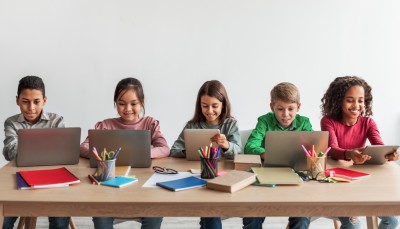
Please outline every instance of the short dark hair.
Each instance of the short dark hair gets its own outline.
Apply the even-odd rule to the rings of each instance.
[[[204,95],[211,96],[209,97],[214,97],[219,100],[222,104],[222,110],[220,116],[220,123],[221,121],[222,123],[225,118],[231,118],[231,105],[226,91],[225,88],[221,82],[217,80],[213,80],[209,81],[206,81],[201,87],[198,92],[197,98],[196,101],[195,112],[193,118],[187,123],[196,123],[202,121],[206,121],[206,119],[202,113],[201,106],[201,97]]]
[[[17,92],[17,96],[19,97],[23,90],[28,89],[33,89],[40,90],[42,93],[43,97],[45,97],[45,86],[43,81],[40,77],[36,76],[26,76],[21,79],[20,79]]]
[[[360,86],[364,88],[364,104],[365,102],[364,110],[361,116],[368,116],[372,115],[372,102],[373,98],[372,93],[372,89],[368,83],[364,80],[356,76],[345,76],[343,77],[338,77],[332,82],[321,100],[322,103],[321,107],[322,115],[326,115],[336,120],[341,120],[343,113],[342,108],[342,104],[344,100],[346,92],[353,86]]]
[[[143,113],[144,111],[144,100],[145,98],[143,88],[141,83],[138,79],[129,77],[130,78],[125,78],[119,81],[116,87],[114,95],[114,105],[116,104],[118,99],[128,90],[131,89],[135,91],[140,102],[143,108]]]

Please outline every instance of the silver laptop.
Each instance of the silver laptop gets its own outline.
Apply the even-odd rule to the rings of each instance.
[[[16,166],[35,166],[76,164],[79,162],[81,129],[78,126],[73,128],[48,128],[26,129],[21,129],[17,131],[18,137],[18,143],[16,161]]]
[[[321,151],[323,152],[327,149],[328,145],[328,139],[329,135],[328,131],[267,131],[265,137],[265,144],[264,167],[290,167],[298,171],[307,169],[307,159],[301,145],[304,145],[307,149],[311,149],[313,144],[317,153]]]
[[[105,147],[107,151],[115,151],[120,148],[121,149],[116,159],[116,165],[118,166],[129,165],[135,168],[147,168],[151,166],[151,134],[149,130],[89,130],[89,141],[90,163],[90,167],[97,167],[97,162],[94,157],[92,153],[93,147],[97,147],[96,148],[99,154]]]
[[[186,155],[187,160],[200,160],[200,157],[198,151],[200,147],[206,148],[204,147],[206,146],[210,146],[211,141],[210,138],[220,133],[219,129],[185,129],[184,132],[185,145]],[[218,147],[218,146],[215,142],[211,142],[213,147]]]

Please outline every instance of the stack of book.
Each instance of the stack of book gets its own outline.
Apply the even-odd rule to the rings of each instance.
[[[244,188],[248,186],[256,181],[256,174],[243,171],[233,170],[223,175],[218,177],[211,180],[207,181],[207,188],[219,191],[228,192],[232,193]]]
[[[81,181],[77,177],[64,167],[60,167],[62,168],[39,170],[30,170],[20,171],[16,173],[17,185],[18,189],[36,189],[47,188],[64,187],[68,187],[69,185],[78,183]]]

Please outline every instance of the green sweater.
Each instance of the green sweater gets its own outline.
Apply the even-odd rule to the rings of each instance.
[[[240,153],[242,146],[239,131],[238,125],[236,120],[232,118],[226,118],[223,123],[213,126],[208,125],[206,122],[194,123],[187,123],[184,129],[220,129],[220,133],[225,135],[229,143],[229,148],[221,151],[221,156],[228,159],[233,159],[235,154]],[[178,138],[174,143],[170,151],[170,157],[186,157],[185,151],[185,142],[184,135],[182,130]]]
[[[255,154],[259,155],[265,152],[265,135],[267,131],[312,131],[312,126],[310,122],[308,117],[302,116],[301,117],[298,113],[292,123],[292,125],[288,128],[284,128],[280,125],[273,112],[271,112],[259,117],[257,124],[255,128],[250,135],[245,145],[244,152],[246,154]]]

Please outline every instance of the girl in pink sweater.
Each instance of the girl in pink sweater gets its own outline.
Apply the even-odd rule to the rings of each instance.
[[[118,129],[141,130],[150,130],[151,134],[151,157],[154,158],[168,157],[170,150],[164,137],[160,130],[159,121],[149,116],[145,116],[144,99],[144,95],[143,88],[139,80],[132,78],[125,78],[117,84],[114,95],[114,103],[120,118],[110,118],[96,123],[95,129],[105,129],[109,130]],[[145,217],[140,219],[141,224],[141,229],[160,229],[163,217]],[[114,217],[93,217],[94,229],[113,229]],[[89,158],[89,140],[87,137],[80,147],[80,155],[83,157]]]
[[[372,145],[384,145],[376,124],[370,116],[372,115],[372,100],[371,87],[363,79],[353,76],[337,77],[330,85],[322,99],[322,109],[321,130],[325,131],[329,131],[329,146],[332,148],[329,153],[332,158],[338,160],[351,160],[356,164],[361,164],[370,159],[370,156],[361,154],[365,147],[367,138]],[[360,228],[358,217],[350,217],[338,217],[342,224],[341,228],[345,228],[356,229]],[[396,228],[398,224],[398,218],[393,216],[378,217],[382,219],[379,225],[379,229],[385,228],[390,229]],[[397,160],[399,156],[398,151],[385,155],[388,161]]]

